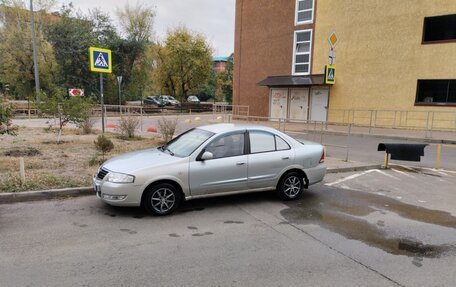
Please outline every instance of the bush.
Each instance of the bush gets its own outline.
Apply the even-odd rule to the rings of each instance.
[[[92,132],[93,127],[96,121],[96,119],[91,117],[87,117],[78,124],[78,127],[82,129],[84,135],[85,134],[91,134]]]
[[[176,130],[178,124],[178,120],[176,119],[167,119],[163,117],[158,122],[158,127],[164,141],[166,142],[170,141],[173,137]]]
[[[103,135],[99,135],[96,141],[94,141],[94,142],[96,149],[102,153],[103,160],[104,162],[104,154],[110,152],[114,147],[114,145],[112,141],[108,138]]]
[[[117,128],[121,135],[121,138],[125,139],[129,139],[134,137],[135,135],[135,131],[139,124],[139,119],[136,117],[128,115],[129,116],[122,116],[119,121]]]
[[[15,135],[18,128],[17,126],[12,125],[11,118],[12,120],[13,112],[13,106],[3,102],[2,98],[0,96],[0,135],[4,134]]]

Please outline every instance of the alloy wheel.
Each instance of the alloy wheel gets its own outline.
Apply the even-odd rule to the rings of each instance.
[[[284,182],[284,187],[283,191],[288,198],[293,198],[297,196],[301,190],[301,181],[298,177],[294,176],[289,176]]]
[[[164,214],[171,210],[174,206],[176,202],[176,197],[174,193],[171,189],[167,188],[160,188],[155,191],[152,195],[151,200],[151,204],[154,210],[161,214]]]

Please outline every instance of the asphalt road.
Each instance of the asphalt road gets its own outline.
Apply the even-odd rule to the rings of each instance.
[[[92,196],[69,199],[0,205],[0,286],[279,286],[456,286],[456,244],[456,172],[396,168],[392,170],[373,170],[356,173],[328,174],[323,183],[311,187],[299,201],[281,202],[271,192],[192,201],[187,203],[174,215],[165,217],[148,216],[139,208],[116,208],[105,205]]]

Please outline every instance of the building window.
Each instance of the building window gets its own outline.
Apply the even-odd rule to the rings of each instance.
[[[456,14],[452,15],[438,16],[432,17],[428,17],[424,18],[423,43],[435,42],[450,41],[456,41]]]
[[[436,105],[443,105],[447,104],[456,105],[456,80],[418,80],[417,89],[417,95],[415,103],[417,104]]]
[[[295,31],[294,38],[293,61],[293,66],[292,73],[297,75],[302,74],[309,74],[310,72],[311,52],[311,48],[312,30],[303,30],[301,31]]]
[[[313,16],[314,0],[296,0],[296,17],[295,15],[296,20],[295,21],[296,25],[299,25],[313,22]]]

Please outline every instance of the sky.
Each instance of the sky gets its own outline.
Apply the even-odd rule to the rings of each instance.
[[[147,5],[153,8],[156,12],[156,16],[154,24],[154,30],[158,39],[164,39],[166,32],[170,29],[183,25],[193,31],[204,35],[211,44],[214,50],[214,56],[229,56],[234,50],[234,29],[235,7],[235,0],[146,0],[138,2]],[[110,14],[113,20],[117,23],[116,14],[116,10],[124,7],[127,2],[133,6],[139,1],[133,0],[102,0],[98,1],[94,0],[59,0],[58,2],[67,4],[71,1],[75,8],[79,8],[83,12],[87,12],[89,9],[98,8]]]

